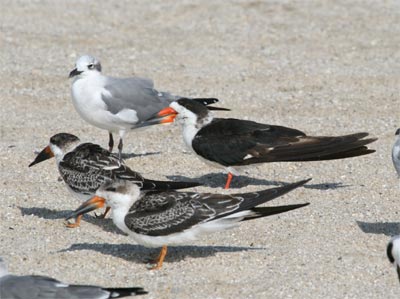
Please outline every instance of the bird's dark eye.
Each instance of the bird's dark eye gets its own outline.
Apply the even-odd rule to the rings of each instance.
[[[112,187],[110,187],[105,190],[108,191],[115,192],[116,190],[116,188]]]
[[[94,64],[89,64],[88,67],[89,69],[93,69],[94,68]]]

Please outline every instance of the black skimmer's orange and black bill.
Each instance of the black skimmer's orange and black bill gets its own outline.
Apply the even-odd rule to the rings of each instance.
[[[199,235],[228,229],[237,226],[239,222],[283,213],[306,206],[308,203],[279,206],[258,207],[307,183],[310,179],[279,187],[273,188],[256,192],[232,194],[231,195],[203,193],[168,191],[164,192],[151,192],[140,198],[137,184],[127,180],[118,180],[100,187],[93,198],[83,204],[73,213],[67,219],[78,217],[83,214],[104,206],[105,203],[112,208],[112,218],[115,225],[130,236],[139,244],[149,247],[162,247],[160,254],[154,263],[153,269],[160,269],[167,252],[167,245],[187,243],[196,239]]]
[[[90,299],[103,299],[120,298],[132,296],[148,294],[143,288],[139,287],[117,288],[110,288],[88,285],[79,285],[67,284],[50,277],[35,275],[30,275],[20,276],[9,274],[4,260],[0,256],[0,298],[5,299]]]
[[[387,256],[390,262],[396,269],[397,275],[400,283],[400,234],[396,236],[392,237],[387,246]]]
[[[116,155],[103,148],[96,144],[90,143],[81,143],[77,136],[67,133],[58,133],[50,138],[49,145],[44,148],[37,156],[35,160],[29,165],[29,167],[55,156],[56,163],[60,174],[70,192],[76,197],[82,200],[87,200],[91,198],[99,187],[116,179],[128,180],[140,185],[142,192],[155,191],[162,191],[195,187],[201,185],[200,183],[190,182],[159,181],[146,179],[139,173],[132,170]],[[76,223],[67,225],[73,227],[79,226],[80,218]],[[104,218],[109,209],[108,207],[102,217]]]
[[[109,132],[109,150],[112,151],[114,144],[113,133],[119,134],[119,143],[118,145],[120,159],[123,147],[123,140],[126,133],[135,129],[141,122],[146,120],[155,113],[168,106],[172,102],[182,97],[165,92],[161,92],[155,89],[153,81],[150,79],[137,77],[123,78],[110,77],[102,74],[102,69],[100,61],[94,57],[89,55],[83,55],[76,62],[75,67],[70,73],[69,77],[73,79],[71,90],[72,94],[72,101],[75,108],[81,117],[90,124],[94,126]],[[218,99],[212,98],[199,98],[194,100],[206,105],[212,104],[218,101]]]
[[[376,141],[376,138],[366,138],[369,134],[364,132],[341,136],[308,136],[299,130],[280,126],[263,124],[252,121],[229,118],[214,118],[211,112],[202,105],[186,99],[180,99],[163,109],[149,120],[152,124],[158,120],[161,123],[173,122],[175,120],[182,126],[184,142],[195,154],[214,165],[224,168],[229,173],[225,188],[229,188],[232,176],[237,174],[235,167],[248,165],[257,163],[314,161],[340,159],[361,156],[375,152],[375,150],[369,149],[366,145]]]
[[[395,133],[396,139],[392,149],[392,158],[393,164],[397,172],[399,179],[400,177],[400,128],[398,128]]]

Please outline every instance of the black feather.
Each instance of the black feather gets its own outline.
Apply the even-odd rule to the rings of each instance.
[[[135,288],[104,288],[102,289],[111,293],[109,298],[119,298],[136,295],[142,295],[147,294],[149,293],[142,288],[138,287],[133,287]]]
[[[309,203],[306,203],[302,204],[286,205],[282,206],[264,207],[256,207],[251,209],[252,211],[256,213],[257,214],[244,218],[242,221],[250,220],[258,218],[263,217],[274,215],[286,212],[303,207],[304,207],[310,204]]]

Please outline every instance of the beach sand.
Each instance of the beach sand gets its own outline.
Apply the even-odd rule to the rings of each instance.
[[[396,1],[94,1],[2,1],[0,5],[1,163],[0,255],[5,258],[12,273],[49,275],[65,282],[116,287],[141,286],[150,292],[148,298],[398,298],[399,284],[395,271],[386,258],[386,245],[391,235],[400,233],[399,211],[400,187],[390,157],[396,128],[400,126],[399,82],[400,74],[400,4]],[[309,184],[273,201],[270,205],[312,203],[307,207],[280,215],[243,223],[236,229],[205,236],[190,244],[170,248],[161,271],[147,271],[144,261],[158,255],[158,250],[142,247],[116,229],[110,219],[95,219],[93,214],[85,216],[79,229],[66,229],[63,219],[82,203],[70,195],[59,176],[53,159],[29,168],[35,152],[47,145],[50,137],[59,132],[68,132],[107,148],[108,133],[82,121],[72,105],[68,75],[78,57],[88,52],[101,60],[104,74],[119,77],[136,75],[152,78],[157,89],[191,97],[218,97],[219,105],[231,108],[232,112],[216,113],[221,117],[234,117],[296,128],[310,135],[339,135],[365,131],[380,139],[369,146],[377,152],[364,157],[324,162],[264,164],[250,167],[234,180],[231,191],[222,190],[226,175],[199,160],[185,148],[178,125],[162,126],[130,133],[125,139],[124,152],[138,155],[127,160],[127,164],[147,178],[163,180],[194,179],[206,184],[194,190],[221,193],[233,193],[264,189],[312,177]]]

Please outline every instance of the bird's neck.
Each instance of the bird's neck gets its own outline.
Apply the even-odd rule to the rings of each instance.
[[[77,97],[78,95],[79,94],[90,99],[90,98],[92,98],[87,96],[96,91],[100,88],[104,87],[106,79],[100,72],[90,72],[89,74],[81,75],[74,80],[72,86],[72,92],[73,98]]]
[[[192,142],[194,138],[198,132],[201,128],[199,128],[194,124],[190,124],[183,126],[183,138],[186,145],[190,148],[192,148]]]
[[[202,128],[206,126],[212,122],[213,118],[211,115],[210,115],[200,120],[202,121],[193,122],[189,122],[185,123],[182,127],[183,131],[183,138],[186,145],[190,148],[192,148],[192,142],[196,135]]]

